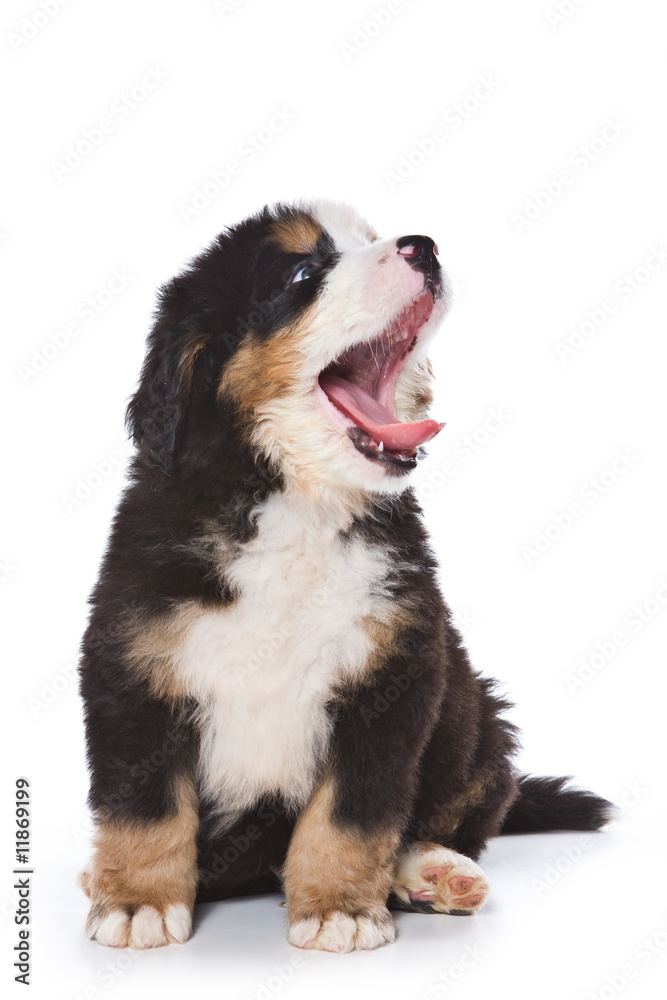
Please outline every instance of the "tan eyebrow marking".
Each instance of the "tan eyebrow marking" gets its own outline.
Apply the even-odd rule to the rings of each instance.
[[[308,254],[315,250],[319,239],[322,234],[322,227],[307,214],[298,214],[287,220],[278,220],[272,224],[272,234],[268,237],[269,241],[277,243],[280,248],[289,253]]]

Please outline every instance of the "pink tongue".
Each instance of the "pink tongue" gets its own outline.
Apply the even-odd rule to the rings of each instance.
[[[332,403],[372,437],[377,442],[383,444],[386,448],[397,451],[412,450],[432,439],[446,424],[429,419],[411,423],[395,422],[395,416],[360,386],[334,375],[325,375],[320,378],[320,385]]]

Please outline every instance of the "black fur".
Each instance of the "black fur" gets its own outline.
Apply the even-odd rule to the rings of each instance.
[[[525,775],[519,779],[519,794],[503,821],[501,833],[539,832],[553,830],[598,830],[608,822],[615,808],[608,802],[586,790],[565,788],[569,778],[541,777]]]
[[[273,493],[284,490],[283,476],[250,447],[242,417],[216,391],[223,368],[250,330],[267,339],[313,301],[339,255],[326,233],[308,258],[283,253],[263,239],[272,218],[291,219],[294,210],[280,207],[263,212],[221,236],[183,273],[163,288],[138,389],[128,407],[128,424],[137,448],[128,486],[117,513],[98,582],[91,598],[92,610],[82,649],[81,676],[91,777],[90,805],[100,819],[153,821],[171,814],[176,777],[195,774],[199,740],[188,701],[176,706],[154,695],[128,662],[128,636],[137,618],[167,616],[180,602],[195,600],[208,607],[225,607],[237,598],[204,545],[192,546],[209,523],[240,547],[256,534],[256,513]],[[515,727],[502,716],[509,704],[493,693],[493,684],[473,672],[436,583],[436,566],[414,494],[372,501],[347,534],[396,552],[396,570],[390,583],[397,602],[418,598],[418,610],[403,637],[404,649],[386,660],[367,682],[335,691],[329,708],[334,724],[328,763],[336,783],[335,820],[367,833],[390,825],[406,838],[436,841],[477,859],[489,838],[501,832],[599,828],[608,818],[610,804],[590,793],[566,790],[562,778],[517,778],[512,759],[517,745]],[[276,889],[295,819],[278,796],[264,800],[220,836],[207,805],[202,803],[199,839],[200,901]],[[454,826],[442,823],[449,805],[472,784],[485,788],[482,800],[472,802]],[[304,261],[313,268],[313,281],[288,284],[289,277]]]

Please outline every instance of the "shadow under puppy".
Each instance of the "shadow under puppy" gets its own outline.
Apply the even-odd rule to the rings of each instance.
[[[346,205],[320,202],[295,206],[276,205],[222,233],[189,267],[163,288],[138,389],[129,405],[128,420],[137,448],[94,593],[80,666],[95,825],[95,853],[82,882],[92,902],[86,930],[100,944],[146,948],[189,939],[195,902],[284,889],[291,944],[338,952],[379,947],[396,936],[389,905],[419,912],[473,913],[483,905],[489,886],[476,861],[489,838],[503,831],[598,828],[608,819],[608,803],[590,793],[564,789],[564,779],[520,778],[512,765],[516,729],[500,715],[507,706],[472,669],[436,583],[436,564],[409,479],[426,444],[443,426],[427,416],[431,372],[425,350],[446,309],[449,294],[433,241],[423,234],[382,239]]]

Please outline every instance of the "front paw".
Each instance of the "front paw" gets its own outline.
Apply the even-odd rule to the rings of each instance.
[[[159,947],[172,943],[184,943],[192,936],[192,914],[190,908],[181,903],[175,903],[158,907],[152,905],[92,904],[86,924],[86,932],[90,938],[105,946],[121,948],[127,947],[139,950]]]
[[[288,935],[288,942],[300,948],[343,953],[358,950],[374,949],[395,941],[395,929],[393,920],[388,910],[384,907],[378,907],[372,910],[359,910],[352,912],[346,912],[335,910],[320,916],[311,916],[291,922]]]
[[[145,949],[188,941],[192,933],[192,918],[197,884],[196,839],[198,816],[194,792],[182,781],[176,788],[176,810],[162,820],[141,822],[99,821],[96,826],[95,852],[79,882],[92,903],[85,929],[90,938],[105,946]]]

